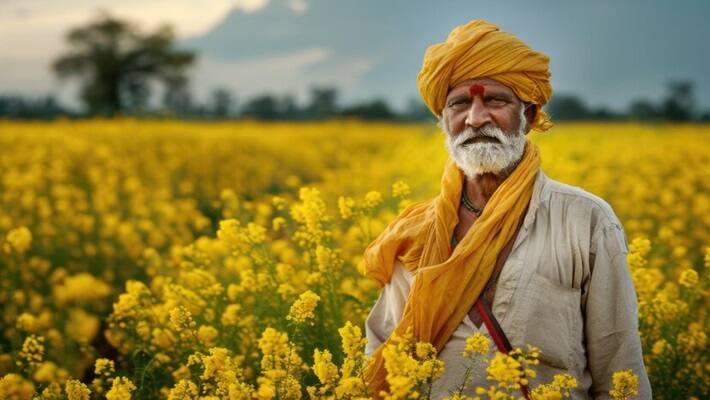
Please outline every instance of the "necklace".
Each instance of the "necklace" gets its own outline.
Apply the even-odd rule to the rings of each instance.
[[[465,190],[462,191],[461,204],[468,210],[475,214],[477,217],[481,215],[483,208],[476,208],[468,198],[466,194]]]

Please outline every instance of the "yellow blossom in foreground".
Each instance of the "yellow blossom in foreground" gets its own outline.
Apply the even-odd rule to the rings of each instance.
[[[613,387],[609,393],[614,400],[627,400],[631,399],[638,394],[638,377],[631,370],[615,371],[612,377]]]
[[[113,380],[111,389],[106,393],[106,400],[131,400],[131,394],[136,388],[132,381],[125,377],[118,377]]]
[[[359,327],[354,325],[348,320],[345,325],[338,330],[341,337],[343,351],[348,358],[357,358],[363,351],[367,343],[367,339],[362,336],[362,332]]]
[[[300,295],[298,299],[293,304],[290,309],[287,319],[291,320],[297,323],[303,323],[310,319],[316,318],[315,317],[314,311],[321,297],[309,290]]]
[[[490,341],[483,335],[478,331],[471,336],[466,339],[466,343],[463,355],[467,356],[471,354],[479,354],[484,355],[488,353],[490,346]]]
[[[314,352],[314,363],[312,368],[316,376],[322,384],[328,386],[333,385],[338,378],[338,370],[336,365],[332,363],[332,354],[327,350],[321,351],[317,349]]]
[[[8,374],[0,378],[0,399],[15,400],[31,400],[35,390],[33,384],[17,374]]]
[[[29,368],[33,368],[42,363],[44,353],[45,349],[44,344],[44,337],[35,335],[31,335],[26,338],[19,353],[20,360],[17,361],[18,365],[26,364]]]
[[[89,400],[91,391],[89,389],[86,385],[77,380],[71,379],[66,382],[65,386],[65,390],[68,400]]]
[[[115,374],[115,366],[114,361],[109,359],[104,358],[100,358],[95,361],[94,366],[94,371],[95,375],[99,375],[109,377]]]
[[[177,400],[192,399],[197,397],[198,393],[198,388],[193,382],[188,380],[183,379],[178,381],[175,385],[170,391],[168,396],[168,400]]]

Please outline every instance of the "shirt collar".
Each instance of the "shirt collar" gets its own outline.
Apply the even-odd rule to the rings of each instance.
[[[538,210],[544,198],[546,198],[545,194],[547,191],[547,183],[548,179],[541,169],[537,173],[533,188],[533,192],[529,203],[528,210],[524,219],[522,228],[527,231],[533,223]]]

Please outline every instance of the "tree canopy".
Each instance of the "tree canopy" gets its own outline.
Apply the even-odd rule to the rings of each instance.
[[[66,37],[71,49],[53,62],[53,69],[60,78],[78,77],[81,81],[81,99],[90,114],[113,115],[120,112],[130,112],[139,111],[145,107],[150,95],[151,83],[156,81],[163,84],[167,94],[181,91],[186,84],[186,70],[193,62],[195,58],[194,54],[188,51],[175,49],[173,45],[174,37],[173,29],[169,25],[165,25],[150,33],[143,33],[132,23],[105,14],[87,25],[72,29]]]

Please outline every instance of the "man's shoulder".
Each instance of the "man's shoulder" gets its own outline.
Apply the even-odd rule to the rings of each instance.
[[[543,197],[542,201],[546,202],[549,208],[559,208],[565,212],[568,216],[577,216],[589,218],[591,223],[600,223],[604,225],[614,225],[621,227],[619,220],[609,203],[600,197],[585,190],[579,187],[568,184],[546,177]]]

